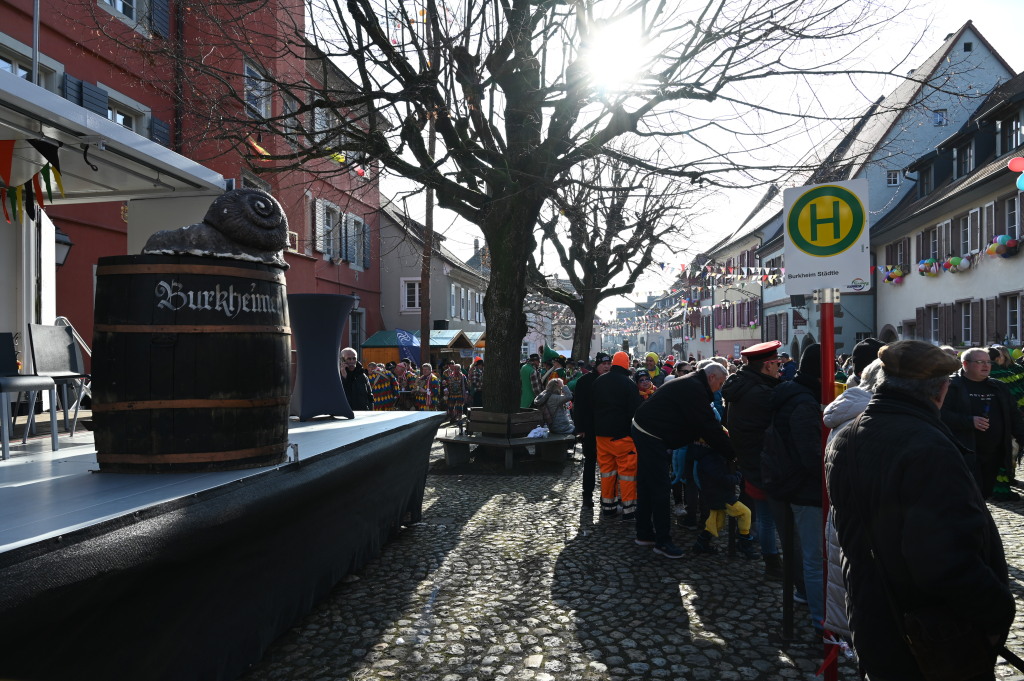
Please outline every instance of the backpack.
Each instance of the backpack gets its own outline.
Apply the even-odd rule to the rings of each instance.
[[[789,433],[778,427],[776,420],[782,405],[777,405],[773,410],[772,423],[765,432],[761,456],[761,465],[763,488],[772,498],[787,502],[792,501],[799,493],[807,478],[807,472],[793,454],[789,444]],[[798,396],[791,396],[787,401],[800,398]]]

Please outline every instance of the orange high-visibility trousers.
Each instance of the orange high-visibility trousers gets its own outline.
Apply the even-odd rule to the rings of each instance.
[[[637,494],[636,476],[637,470],[637,458],[635,445],[631,437],[626,437],[614,439],[610,437],[596,436],[597,457],[601,478],[601,499],[602,510],[609,513],[615,511],[616,487],[617,484],[624,514],[635,513]]]

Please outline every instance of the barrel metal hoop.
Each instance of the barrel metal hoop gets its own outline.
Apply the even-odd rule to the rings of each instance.
[[[133,325],[111,324],[95,324],[93,332],[110,333],[147,333],[151,334],[172,333],[192,334],[211,333],[261,333],[291,335],[291,330],[290,326],[264,325]]]
[[[218,452],[147,454],[109,453],[97,454],[98,463],[122,463],[147,464],[208,462],[219,461],[229,461],[280,454],[286,451],[287,442],[260,447]]]
[[[250,279],[256,279],[278,283],[284,285],[286,281],[284,273],[267,272],[239,267],[208,265],[188,265],[173,264],[169,265],[105,265],[97,267],[96,276],[113,275],[144,274],[169,274],[178,275],[183,274],[218,275]]]
[[[256,399],[185,399],[163,400],[144,400],[109,403],[93,403],[92,412],[139,411],[161,409],[226,409],[274,407],[287,405],[290,401],[290,395],[272,398]]]

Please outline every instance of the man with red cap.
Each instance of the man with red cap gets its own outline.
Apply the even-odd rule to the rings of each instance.
[[[616,488],[618,485],[624,520],[635,520],[637,493],[637,459],[636,450],[631,434],[631,425],[634,414],[641,402],[638,390],[630,375],[630,360],[627,353],[620,351],[613,355],[610,369],[607,373],[596,378],[591,389],[594,428],[597,448],[597,459],[601,474],[601,502],[602,514],[607,517],[616,516]]]
[[[740,353],[745,364],[739,371],[729,377],[722,389],[722,395],[726,403],[725,423],[737,456],[737,462],[744,479],[744,489],[740,499],[749,507],[753,507],[761,553],[765,564],[765,574],[768,579],[782,580],[782,566],[776,539],[776,527],[767,496],[764,492],[761,471],[761,453],[765,432],[771,423],[771,399],[774,388],[782,381],[779,377],[781,362],[777,351],[783,345],[778,339],[751,346]]]

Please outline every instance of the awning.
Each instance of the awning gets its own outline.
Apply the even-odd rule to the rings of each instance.
[[[224,183],[221,175],[99,115],[12,74],[0,70],[0,140],[15,140],[12,186],[24,183],[38,170],[40,156],[26,141],[35,140],[61,144],[58,152],[65,195],[53,194],[53,204],[117,201],[139,198],[153,198],[171,196],[216,196],[224,191]]]

